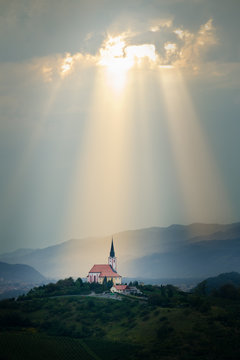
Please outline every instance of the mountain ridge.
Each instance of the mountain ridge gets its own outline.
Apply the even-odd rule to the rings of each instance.
[[[236,268],[229,269],[239,271],[240,257],[238,257],[240,240],[240,222],[229,224],[214,224],[194,223],[189,225],[173,224],[167,227],[152,227],[141,229],[124,231],[103,237],[90,237],[79,239],[72,239],[40,249],[15,252],[0,255],[0,261],[24,264],[32,266],[46,277],[57,278],[72,276],[86,277],[88,271],[93,264],[107,262],[111,240],[113,235],[115,249],[118,260],[120,274],[129,277],[141,276],[145,273],[148,278],[163,277],[179,277],[180,272],[182,277],[195,277],[210,276],[227,270],[226,263],[232,259]],[[200,265],[205,263],[207,258],[206,272]],[[209,248],[211,255],[207,255]],[[185,268],[187,263],[190,269]],[[174,261],[179,266],[174,265]]]
[[[9,264],[4,262],[0,262],[0,277],[1,281],[8,282],[8,281],[13,282],[36,283],[41,282],[46,280],[46,279],[42,274],[32,267],[26,264]]]

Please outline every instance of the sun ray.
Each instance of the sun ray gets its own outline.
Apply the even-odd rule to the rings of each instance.
[[[199,121],[196,114],[191,100],[184,84],[184,79],[180,72],[175,69],[161,69],[159,80],[163,90],[164,97],[167,114],[167,125],[169,130],[169,134],[175,157],[175,164],[178,171],[183,193],[182,198],[186,208],[188,219],[192,219],[192,221],[219,222],[224,221],[231,218],[231,207],[225,190],[208,145]]]
[[[100,68],[98,72],[94,86],[91,109],[88,119],[83,142],[76,167],[76,172],[74,176],[75,181],[72,187],[72,193],[70,197],[69,204],[71,208],[69,211],[69,218],[66,226],[77,236],[81,229],[81,233],[88,232],[91,228],[93,234],[101,233],[103,228],[109,228],[111,231],[116,228],[120,218],[124,215],[127,181],[128,182],[126,138],[128,135],[128,108],[127,101],[128,95],[127,91],[121,94],[112,92],[111,88],[106,87],[104,79],[105,75],[104,70]],[[81,220],[79,223],[79,216]]]

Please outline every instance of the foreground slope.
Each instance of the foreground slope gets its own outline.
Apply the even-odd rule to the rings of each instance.
[[[153,359],[174,360],[178,359],[215,360],[236,359],[240,358],[239,338],[240,334],[240,292],[235,299],[207,296],[183,293],[170,285],[165,287],[145,286],[141,288],[149,300],[123,298],[122,301],[100,299],[83,296],[29,299],[18,301],[6,301],[0,302],[0,335],[1,355],[8,359],[31,359],[36,352],[36,359],[40,358],[39,353],[45,360],[59,358],[70,359],[81,358],[86,359],[133,360],[144,359],[148,360]]]

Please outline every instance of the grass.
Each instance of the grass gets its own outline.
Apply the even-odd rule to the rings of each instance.
[[[47,336],[43,334],[35,333],[35,334],[20,332],[7,332],[5,333],[1,333],[0,338],[0,348],[1,350],[0,359],[9,360],[33,360],[31,359],[40,360],[63,360],[68,359],[77,360],[81,359],[86,360],[101,360],[82,340],[78,340],[67,337],[61,337]]]

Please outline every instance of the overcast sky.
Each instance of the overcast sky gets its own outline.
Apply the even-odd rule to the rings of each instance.
[[[229,223],[239,221],[240,211],[240,169],[239,164],[240,136],[240,67],[239,18],[240,2],[236,0],[132,0],[128,1],[104,0],[0,0],[0,162],[1,166],[0,189],[1,216],[0,220],[1,252],[10,251],[20,247],[41,248],[73,238],[107,235],[124,230],[154,226],[167,226],[173,223],[187,224],[197,222]]]

